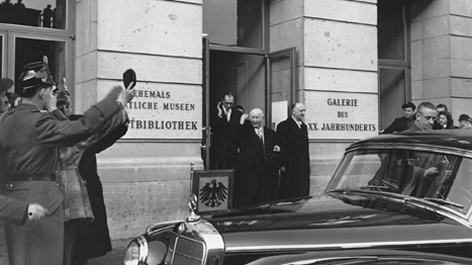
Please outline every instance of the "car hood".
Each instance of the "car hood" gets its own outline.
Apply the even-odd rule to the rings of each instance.
[[[204,216],[223,236],[227,251],[246,251],[250,249],[275,249],[280,250],[286,248],[307,249],[320,248],[324,249],[406,245],[438,244],[468,242],[472,242],[472,229],[435,213],[416,208],[394,201],[369,198],[355,195],[345,197],[334,194],[307,198],[234,210],[218,214]]]

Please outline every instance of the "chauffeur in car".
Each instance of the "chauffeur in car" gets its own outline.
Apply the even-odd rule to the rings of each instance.
[[[189,216],[183,220],[151,224],[144,234],[130,241],[124,260],[126,265],[139,264],[226,264],[331,264],[472,264],[472,178],[472,134],[459,130],[407,133],[378,136],[357,142],[348,147],[323,195],[297,198],[199,215],[194,212],[197,197],[191,202]],[[417,174],[426,171],[431,163],[436,163],[437,175]]]

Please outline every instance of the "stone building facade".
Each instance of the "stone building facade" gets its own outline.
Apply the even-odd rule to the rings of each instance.
[[[113,0],[57,0],[51,28],[45,26],[42,8],[31,6],[39,1],[46,5],[47,0],[23,1],[29,13],[22,22],[0,18],[2,61],[0,71],[3,77],[16,78],[23,64],[43,53],[51,53],[54,76],[67,78],[73,97],[75,112],[80,113],[107,93],[110,87],[121,84],[122,72],[132,67],[138,75],[137,98],[127,106],[131,119],[129,131],[125,137],[112,147],[99,155],[99,174],[103,182],[112,238],[125,238],[142,232],[145,226],[153,222],[183,218],[187,211],[191,165],[196,169],[209,168],[210,133],[212,116],[215,112],[217,103],[226,90],[236,94],[236,101],[248,111],[256,106],[265,110],[267,126],[273,126],[287,117],[290,104],[301,101],[307,106],[306,122],[309,128],[312,189],[313,194],[321,193],[345,148],[354,141],[377,134],[396,117],[402,115],[401,103],[428,101],[447,104],[455,119],[462,113],[472,114],[471,63],[472,1],[442,0],[403,1],[399,0],[146,0],[135,1]],[[7,9],[0,6],[0,13]]]

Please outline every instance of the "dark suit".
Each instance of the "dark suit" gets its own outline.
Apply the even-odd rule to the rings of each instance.
[[[411,127],[414,122],[414,119],[409,119],[403,116],[395,119],[387,128],[383,130],[383,133],[386,134],[397,132],[401,132],[407,130]]]
[[[231,111],[230,119],[228,122],[226,115],[223,113],[222,117],[217,116],[213,119],[212,130],[212,145],[211,149],[212,159],[214,162],[212,168],[217,169],[233,169],[238,155],[238,143],[240,139],[238,136],[238,127],[242,125],[240,125],[240,120],[242,113],[238,110],[233,108]]]
[[[282,161],[282,165],[285,169],[282,173],[280,186],[279,197],[281,199],[291,198],[309,195],[310,189],[310,168],[309,147],[307,127],[303,122],[300,128],[291,116],[288,119],[279,123],[277,127],[277,145],[281,147]]]
[[[442,179],[436,178],[441,176],[440,172],[436,174],[426,175],[425,173],[428,169],[433,168],[437,168],[437,166],[445,156],[426,154],[428,153],[422,152],[410,151],[409,158],[418,158],[417,164],[411,165],[407,174],[411,176],[410,181],[403,186],[400,193],[404,194],[417,197],[423,197],[427,194],[431,194],[430,189],[434,190]],[[404,131],[409,133],[416,132],[431,132],[431,130],[427,130],[423,129],[415,122],[409,129]]]
[[[112,249],[107,222],[107,215],[104,200],[102,184],[97,172],[97,160],[96,155],[111,146],[127,132],[128,128],[126,125],[122,125],[113,131],[102,139],[85,150],[79,164],[79,170],[80,174],[86,182],[87,189],[95,219],[89,224],[77,229],[74,260],[83,261],[104,255]]]
[[[5,223],[5,228],[10,261],[10,265],[37,264],[62,265],[63,261],[64,223],[62,208],[63,196],[56,181],[52,181],[59,168],[59,146],[72,146],[87,138],[104,125],[106,121],[121,109],[116,99],[121,89],[114,89],[108,96],[85,112],[84,118],[77,121],[60,120],[56,117],[64,116],[60,110],[55,110],[53,115],[46,111],[41,111],[35,106],[27,104],[21,104],[14,110],[7,113],[0,122],[0,169],[1,179],[8,181],[5,195],[28,203],[36,202],[48,209],[47,216],[38,221],[30,222],[20,226],[10,223]]]
[[[266,161],[267,156],[274,148],[276,140],[276,133],[272,129],[264,127],[264,145],[249,121],[245,122],[241,135],[240,152],[238,161],[234,171],[233,206],[235,207],[242,206],[275,200],[277,196],[278,182],[278,176],[275,170],[268,168]]]

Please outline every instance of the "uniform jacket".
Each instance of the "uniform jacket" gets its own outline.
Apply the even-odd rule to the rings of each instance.
[[[385,129],[384,129],[383,133],[386,134],[397,132],[401,132],[409,129],[413,123],[414,121],[414,119],[407,119],[407,118],[403,116],[397,118]]]
[[[283,199],[309,195],[310,183],[310,168],[309,147],[307,127],[305,123],[302,122],[300,129],[291,116],[288,119],[278,124],[277,129],[277,145],[281,148],[282,160],[282,165],[285,169],[282,173],[279,198]]]
[[[273,170],[269,169],[266,162],[267,156],[274,148],[276,140],[276,132],[269,128],[264,127],[264,145],[248,120],[244,125],[241,135],[240,152],[234,173],[234,179],[233,198],[235,207],[275,200],[278,186],[278,179],[277,173]]]
[[[97,103],[84,113],[83,119],[75,121],[57,119],[61,114],[60,110],[55,110],[53,115],[30,104],[21,104],[14,110],[6,113],[0,122],[0,178],[4,181],[14,181],[7,185],[5,195],[28,203],[37,202],[48,209],[48,216],[37,222],[27,222],[22,227],[6,223],[6,235],[11,265],[24,264],[39,264],[62,265],[63,257],[64,225],[61,205],[64,198],[55,181],[32,181],[14,182],[22,178],[38,179],[42,174],[52,175],[57,173],[59,169],[59,146],[72,146],[90,136],[104,125],[107,120],[121,109],[120,105],[115,101],[122,89],[114,89],[105,99]]]
[[[0,195],[0,221],[5,221],[14,222],[18,224],[24,224],[26,221],[28,216],[27,215],[28,203],[18,200],[13,199],[2,195]]]

